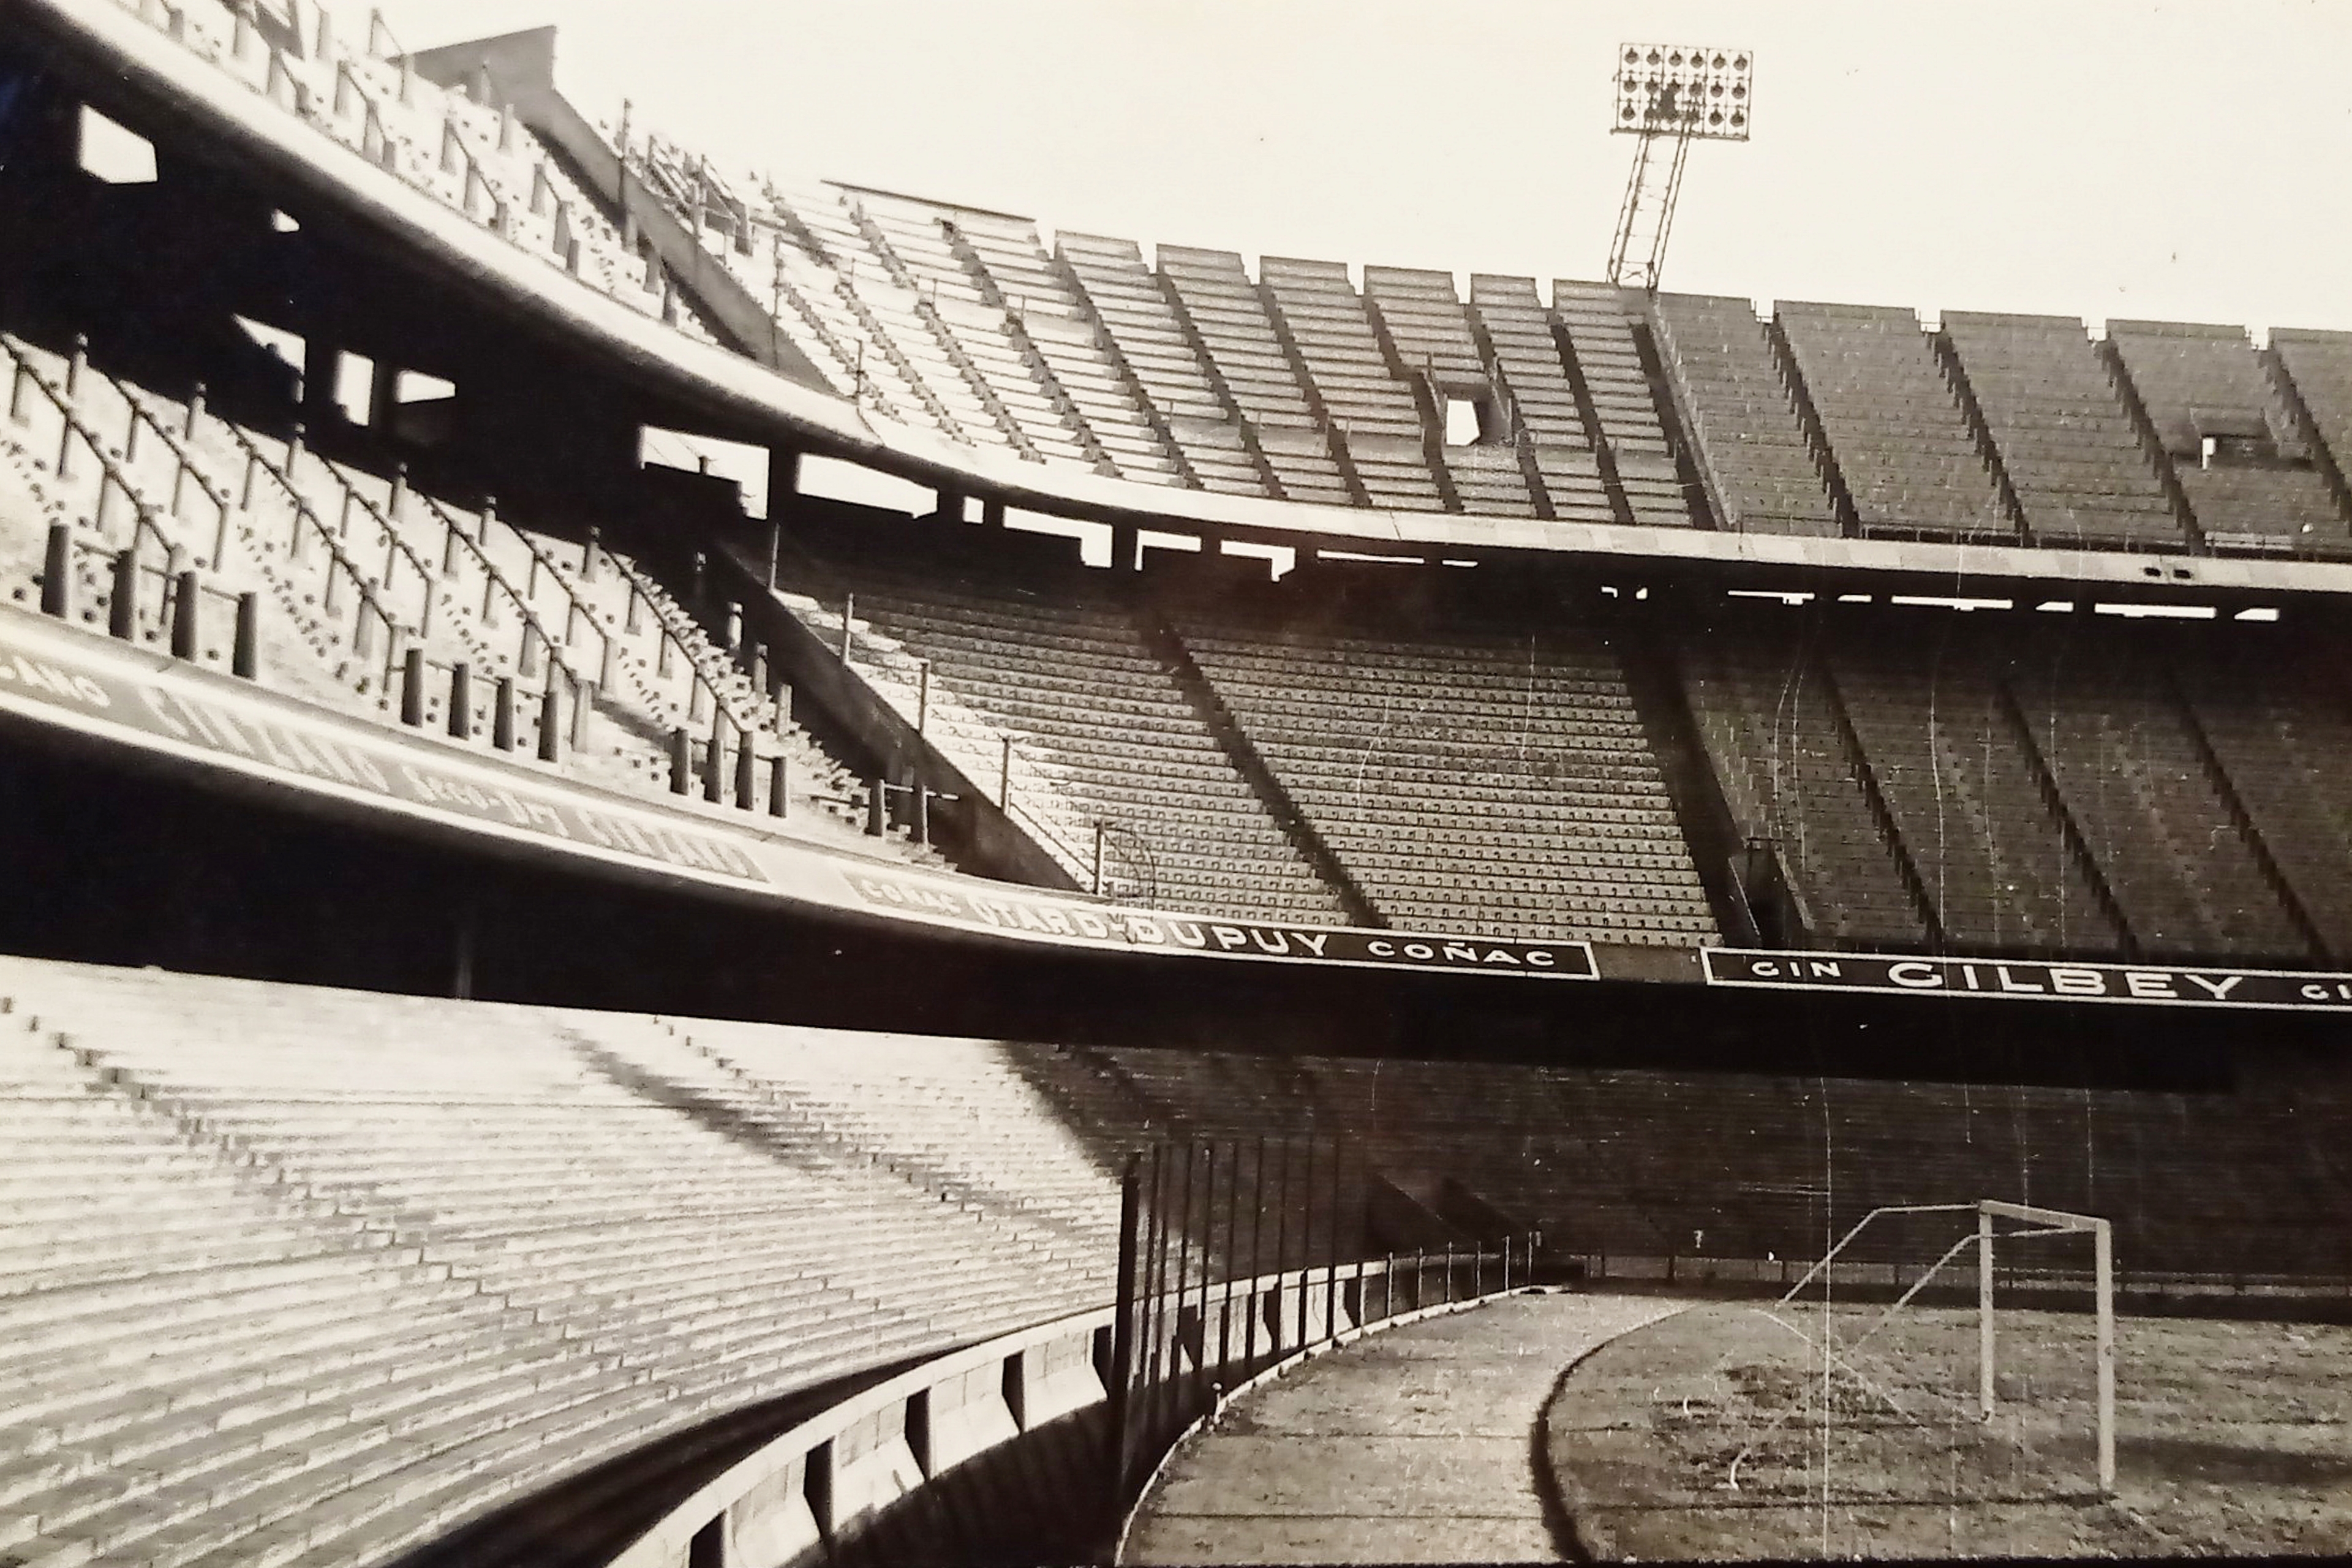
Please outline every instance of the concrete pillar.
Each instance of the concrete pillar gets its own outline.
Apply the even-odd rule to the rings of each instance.
[[[44,614],[62,618],[71,618],[74,595],[73,553],[70,524],[63,521],[52,523],[48,530],[44,559],[40,606]]]
[[[135,640],[139,566],[136,544],[120,551],[114,558],[109,618],[109,631],[111,636],[125,640]]]
[[[256,679],[258,673],[258,629],[259,605],[257,591],[249,590],[239,593],[231,672],[240,679]]]
[[[451,737],[463,741],[472,739],[471,690],[471,673],[469,662],[460,660],[453,666],[450,679],[447,718],[447,731]]]
[[[401,720],[404,724],[412,727],[421,726],[424,721],[425,702],[425,654],[422,647],[411,646],[404,653],[401,702]]]

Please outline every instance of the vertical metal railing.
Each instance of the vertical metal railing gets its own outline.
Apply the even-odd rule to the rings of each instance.
[[[1275,1137],[1156,1142],[1132,1155],[1123,1179],[1118,1293],[1109,1365],[1108,1498],[1121,1512],[1131,1503],[1157,1460],[1191,1424],[1213,1412],[1232,1390],[1282,1361],[1394,1316],[1523,1286],[1530,1277],[1532,1243],[1517,1236],[1404,1255],[1374,1252],[1367,1196],[1374,1178],[1366,1152],[1343,1139]]]

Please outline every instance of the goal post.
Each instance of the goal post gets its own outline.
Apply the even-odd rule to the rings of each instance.
[[[2113,1300],[2112,1224],[2099,1216],[1991,1199],[1969,1203],[1882,1205],[1866,1212],[1780,1299],[1783,1306],[1798,1298],[1814,1280],[1828,1275],[1839,1256],[1874,1222],[1895,1215],[1975,1213],[1974,1235],[1964,1233],[1887,1308],[1887,1317],[1902,1310],[1960,1254],[1973,1246],[1978,1256],[1979,1410],[1981,1420],[1991,1421],[1995,1411],[1998,1339],[1993,1302],[1996,1244],[2043,1237],[2088,1234],[2093,1239],[2095,1344],[2096,1464],[2101,1493],[2111,1496],[2116,1489],[2115,1398],[2116,1346]],[[1998,1220],[2026,1227],[2000,1231]]]
[[[2113,1305],[2113,1256],[2111,1223],[2101,1217],[1985,1198],[1977,1204],[1980,1415],[1989,1422],[1995,1414],[1997,1349],[1993,1299],[1994,1263],[1996,1242],[2088,1233],[2093,1238],[2098,1480],[2103,1492],[2113,1493],[2116,1481],[2115,1405],[2116,1341]],[[2036,1227],[1998,1234],[1996,1219],[2006,1219]]]

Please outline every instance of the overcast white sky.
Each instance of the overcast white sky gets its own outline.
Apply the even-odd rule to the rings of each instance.
[[[1574,278],[1601,277],[1633,142],[1608,134],[1614,46],[1626,41],[1744,46],[1757,55],[1754,140],[1695,148],[1664,273],[1668,289],[1749,296],[2352,329],[2352,0],[2162,4],[2098,0],[1831,0],[1801,5],[1209,0],[382,0],[387,18],[408,47],[554,22],[562,87],[593,119],[634,99],[635,120],[734,165],[880,186],[1032,216],[1045,226],[1263,254]]]

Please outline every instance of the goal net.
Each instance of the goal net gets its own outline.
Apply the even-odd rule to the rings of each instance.
[[[2078,1493],[2094,1469],[2098,1498],[2116,1492],[2115,1338],[2111,1225],[2095,1215],[1988,1199],[1966,1204],[1884,1205],[1861,1217],[1762,1315],[1781,1331],[1785,1360],[1742,1362],[1738,1418],[1717,1450],[1717,1486],[1735,1491],[1821,1489],[1826,1509],[1833,1458],[1840,1489],[1860,1503],[1868,1497],[2028,1501],[2057,1489]],[[1996,1274],[2017,1257],[2062,1237],[2089,1238],[2093,1342],[2083,1346],[2079,1313],[2038,1312],[1995,1302]],[[1948,1235],[1950,1242],[1888,1301],[1885,1294],[1902,1276],[1861,1261],[1883,1230],[1933,1242],[1910,1256],[1921,1259]],[[1974,1307],[1914,1305],[1934,1285],[1946,1301],[1962,1300],[1973,1254]],[[1840,1289],[1874,1276],[1889,1281],[1872,1300],[1840,1300]],[[2060,1277],[2035,1269],[2045,1286]]]

